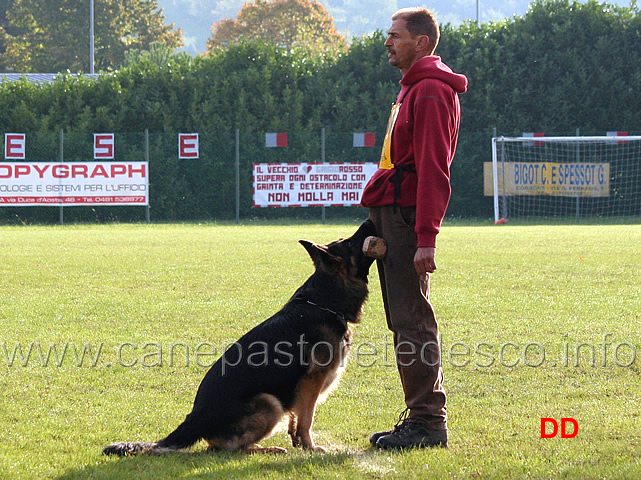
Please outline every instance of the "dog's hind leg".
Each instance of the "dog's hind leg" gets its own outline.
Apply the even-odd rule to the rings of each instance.
[[[272,395],[263,393],[257,396],[248,403],[246,415],[236,423],[229,427],[230,432],[236,433],[206,438],[210,450],[239,450],[251,453],[265,452],[284,453],[286,449],[275,447],[264,448],[257,445],[259,441],[269,436],[274,430],[285,414],[283,407],[279,400]]]

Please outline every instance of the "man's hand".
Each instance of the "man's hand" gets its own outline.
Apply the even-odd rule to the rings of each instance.
[[[416,271],[419,275],[423,275],[426,273],[433,273],[437,267],[435,262],[435,258],[436,248],[432,247],[418,247],[415,254],[414,259],[414,264]]]

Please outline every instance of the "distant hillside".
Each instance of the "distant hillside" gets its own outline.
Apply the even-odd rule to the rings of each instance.
[[[385,0],[320,0],[333,17],[337,30],[348,38],[369,34],[378,29],[384,30],[388,27],[392,13],[399,8],[424,5],[433,10],[441,23],[461,24],[467,20],[476,21],[477,9],[476,0],[435,0],[428,2],[421,2],[402,0],[393,1]],[[158,0],[159,6],[163,9],[168,23],[174,23],[182,29],[186,46],[185,50],[192,54],[202,53],[205,49],[205,44],[210,35],[210,28],[213,23],[225,18],[235,18],[246,0]],[[525,15],[529,5],[529,0],[480,0],[480,22],[497,21],[517,15]],[[625,0],[612,2],[626,7],[630,4]]]

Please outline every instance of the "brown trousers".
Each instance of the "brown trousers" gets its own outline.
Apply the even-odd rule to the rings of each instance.
[[[417,246],[417,237],[414,229],[416,208],[384,206],[370,209],[370,218],[375,224],[378,235],[386,240],[388,248],[386,258],[377,262],[388,328],[393,332],[397,365],[410,417],[425,424],[430,429],[447,429],[446,396],[443,384],[438,327],[432,306],[429,300],[429,275],[419,276],[414,269],[413,261]]]

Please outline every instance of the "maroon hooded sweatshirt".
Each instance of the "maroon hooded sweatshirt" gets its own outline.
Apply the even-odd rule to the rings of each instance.
[[[391,159],[396,168],[391,169],[378,169],[365,187],[360,204],[368,208],[391,205],[402,207],[416,206],[416,231],[418,239],[417,247],[436,247],[436,239],[450,199],[450,167],[456,150],[460,120],[460,105],[458,94],[466,91],[468,82],[464,75],[454,73],[438,56],[426,56],[417,61],[406,73],[401,80],[401,88],[396,103],[401,103],[391,140]],[[395,180],[400,181],[400,193],[395,184]]]

